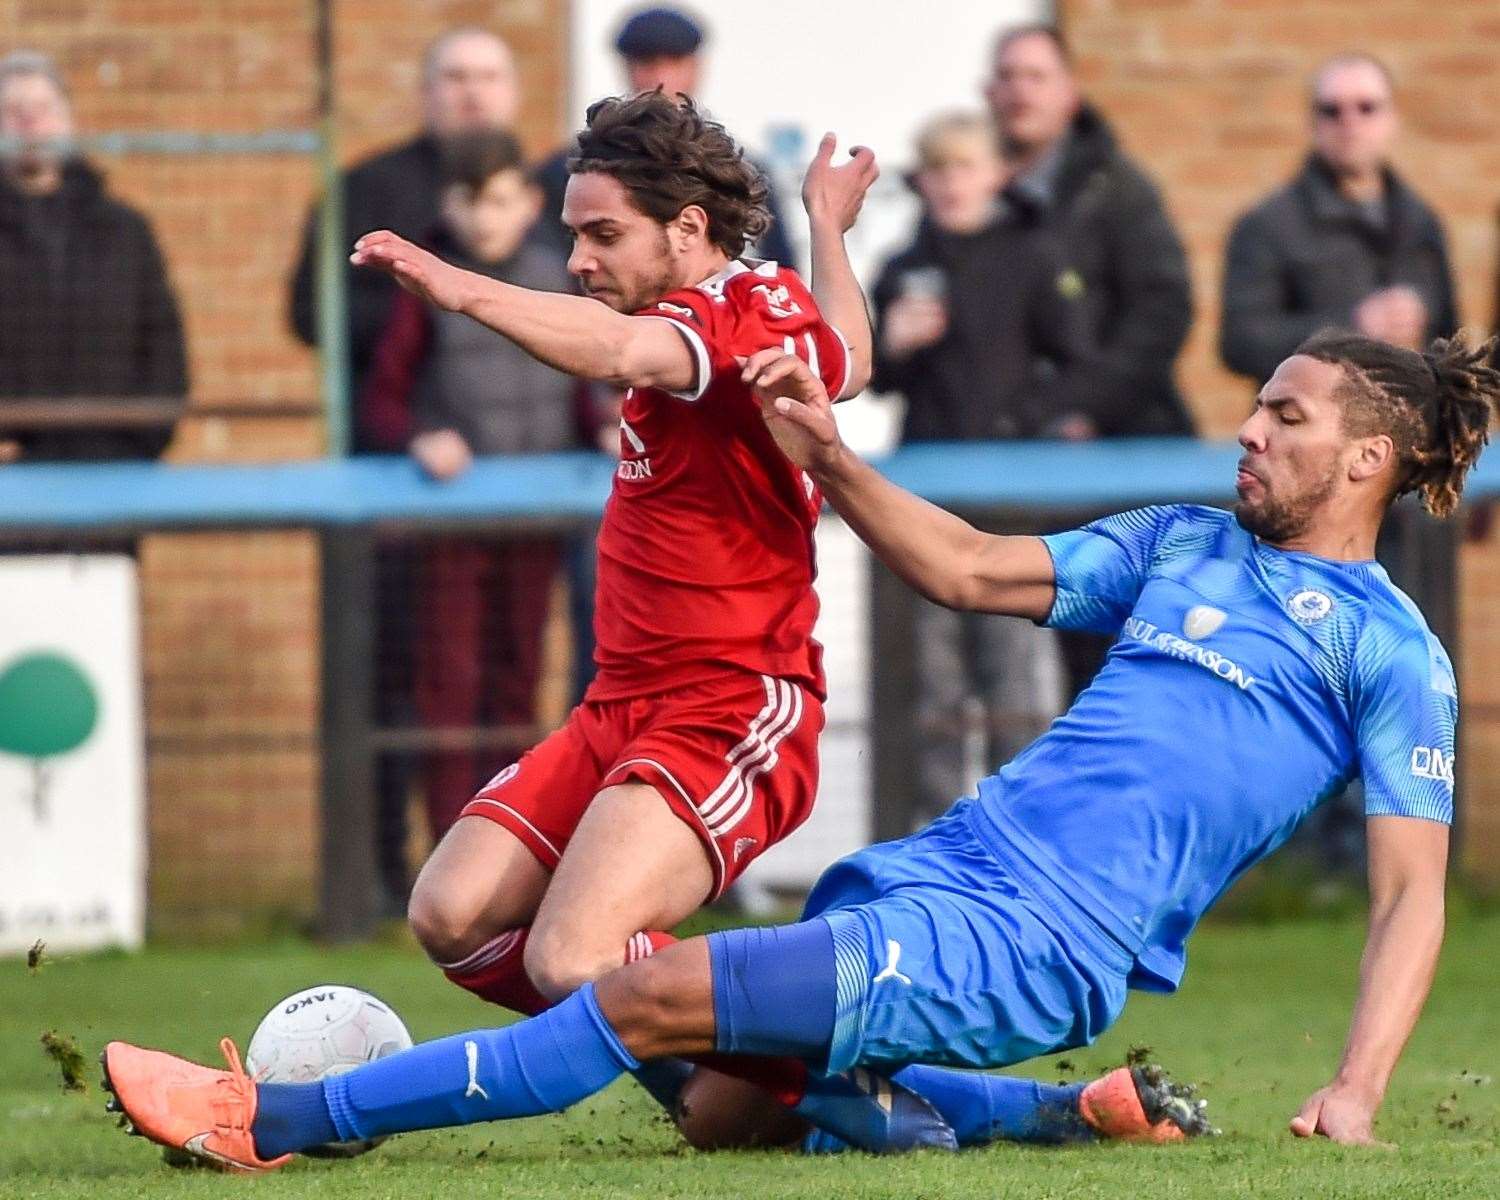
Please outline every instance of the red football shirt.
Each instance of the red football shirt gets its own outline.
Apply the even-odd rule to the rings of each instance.
[[[807,361],[836,399],[849,379],[848,349],[841,335],[824,321],[799,276],[773,263],[735,262],[698,286],[674,291],[637,315],[668,319],[681,331],[697,362],[695,386],[677,395],[657,389],[634,389],[626,394],[621,421],[621,458],[600,533],[595,622],[597,675],[589,694],[598,700],[653,694],[735,668],[799,681],[822,699],[825,693],[820,647],[811,636],[817,612],[813,534],[822,500],[813,482],[781,453],[765,426],[752,391],[740,379],[741,359],[768,347],[782,347]]]

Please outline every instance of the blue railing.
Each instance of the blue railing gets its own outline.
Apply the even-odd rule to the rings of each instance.
[[[188,466],[145,464],[24,464],[0,468],[0,529],[126,527],[198,527],[348,525],[400,519],[591,518],[599,513],[609,492],[613,463],[599,454],[579,453],[482,459],[462,478],[447,484],[432,483],[404,457],[302,462],[262,466]],[[891,479],[937,503],[957,507],[1028,510],[1117,508],[1167,501],[1229,502],[1238,450],[1234,443],[1167,439],[1087,443],[940,444],[908,447],[875,462]],[[1499,452],[1475,470],[1467,492],[1472,499],[1500,495]]]

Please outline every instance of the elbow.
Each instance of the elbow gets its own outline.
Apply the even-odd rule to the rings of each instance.
[[[870,386],[873,375],[872,364],[867,360],[856,356],[851,358],[849,375],[837,399],[842,400],[853,398],[863,392]]]

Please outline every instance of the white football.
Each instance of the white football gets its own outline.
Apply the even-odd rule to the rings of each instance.
[[[320,985],[289,995],[271,1008],[252,1035],[245,1058],[246,1071],[258,1082],[305,1083],[342,1073],[412,1047],[410,1032],[393,1009],[365,991],[344,985]],[[352,1156],[373,1149],[378,1140],[333,1144],[315,1149],[329,1155]]]

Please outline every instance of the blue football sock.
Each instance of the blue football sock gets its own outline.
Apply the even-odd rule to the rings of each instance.
[[[340,1140],[338,1131],[328,1110],[321,1083],[297,1084],[280,1084],[264,1083],[257,1086],[257,1106],[253,1132],[257,1152],[262,1159],[272,1159],[288,1151]]]
[[[716,1047],[720,1052],[801,1058],[815,1063],[826,1060],[834,1029],[837,1006],[837,969],[833,931],[825,920],[817,919],[788,926],[733,930],[709,935],[716,1029]],[[894,1095],[888,1083],[862,1071],[858,1078],[810,1076],[805,1094],[793,1111],[863,1149],[884,1152],[922,1145],[952,1145],[952,1135],[934,1111],[908,1093]]]
[[[1085,1085],[1052,1085],[1033,1080],[924,1065],[906,1066],[892,1077],[895,1082],[915,1092],[936,1108],[953,1128],[961,1146],[981,1145],[1000,1139],[1023,1142],[1054,1143],[1089,1139],[1092,1135],[1079,1110],[1078,1099]]]
[[[832,931],[824,920],[818,919],[787,926],[728,930],[708,935],[712,971],[717,1050],[727,1053],[819,1059],[826,1056],[834,1026],[836,1001],[836,972]]]
[[[639,1066],[600,1012],[592,985],[586,985],[568,999],[539,1016],[502,1029],[482,1030],[437,1040],[305,1087],[321,1089],[338,1140],[356,1140],[409,1131],[560,1111],[608,1085],[622,1073]],[[310,1119],[291,1134],[279,1134],[267,1123],[262,1139],[262,1120],[259,1112],[253,1130],[260,1155],[268,1157],[328,1141],[327,1127]],[[291,1106],[276,1102],[278,1123]]]

